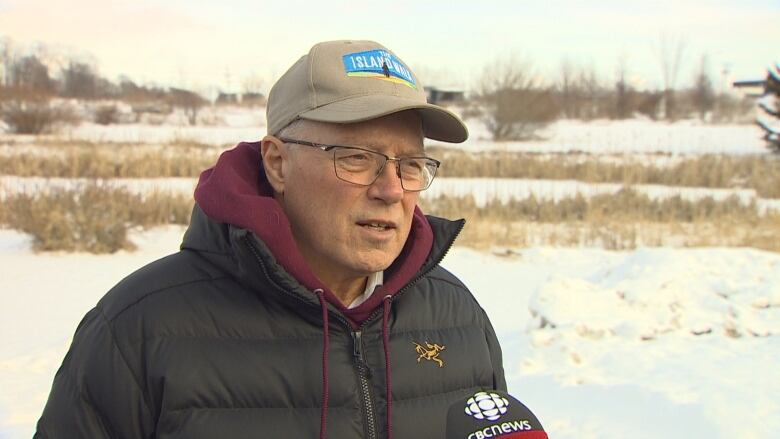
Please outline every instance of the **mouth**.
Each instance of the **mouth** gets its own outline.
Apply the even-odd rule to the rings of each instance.
[[[358,221],[356,224],[362,227],[366,228],[370,230],[381,231],[391,230],[396,228],[396,224],[390,221],[370,219],[371,220],[366,220]]]

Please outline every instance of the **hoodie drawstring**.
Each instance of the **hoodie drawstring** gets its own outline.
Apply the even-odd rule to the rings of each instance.
[[[386,397],[387,406],[386,415],[386,425],[387,439],[392,439],[391,426],[392,413],[391,374],[390,349],[389,344],[389,332],[388,325],[392,296],[388,295],[383,298],[383,309],[382,330],[385,360]]]
[[[324,291],[320,288],[313,291],[319,299],[322,311],[323,327],[323,345],[322,368],[323,378],[322,401],[321,416],[320,435],[320,439],[326,439],[326,435],[327,417],[329,401],[329,375],[328,370],[329,344],[329,325],[327,303],[324,296]]]
[[[323,326],[323,346],[322,365],[323,381],[320,435],[320,439],[326,439],[327,417],[329,402],[329,377],[328,369],[330,342],[329,337],[329,321],[327,303],[322,289],[317,289],[313,291],[317,296],[321,305]],[[383,298],[382,334],[385,360],[386,399],[387,403],[386,418],[386,425],[387,439],[392,439],[391,421],[392,417],[391,369],[390,352],[389,327],[389,318],[392,296],[388,295]]]

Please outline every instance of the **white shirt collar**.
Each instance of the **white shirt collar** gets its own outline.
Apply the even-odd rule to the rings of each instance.
[[[372,274],[368,276],[365,289],[362,295],[359,296],[346,308],[351,309],[355,308],[366,301],[373,293],[377,287],[383,285],[383,271],[372,273]]]

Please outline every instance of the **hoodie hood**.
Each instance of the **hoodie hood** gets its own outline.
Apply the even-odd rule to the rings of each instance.
[[[419,208],[415,207],[410,234],[399,256],[385,271],[385,283],[377,289],[367,301],[353,309],[347,309],[311,270],[299,250],[294,240],[288,218],[274,196],[273,190],[264,173],[259,142],[242,142],[232,149],[222,153],[215,166],[202,173],[195,191],[195,202],[210,220],[250,231],[266,246],[279,265],[302,285],[311,292],[311,300],[317,300],[314,291],[321,290],[326,301],[341,312],[355,325],[359,325],[380,306],[384,297],[394,295],[415,276],[427,259],[433,245],[433,234],[430,224]],[[192,240],[185,238],[184,247],[190,247]],[[229,249],[200,249],[221,252]]]

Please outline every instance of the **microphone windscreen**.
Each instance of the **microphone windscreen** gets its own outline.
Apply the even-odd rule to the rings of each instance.
[[[456,402],[449,408],[447,418],[446,439],[548,439],[547,435],[537,418],[524,404],[505,392],[496,390],[489,390],[478,392]]]

